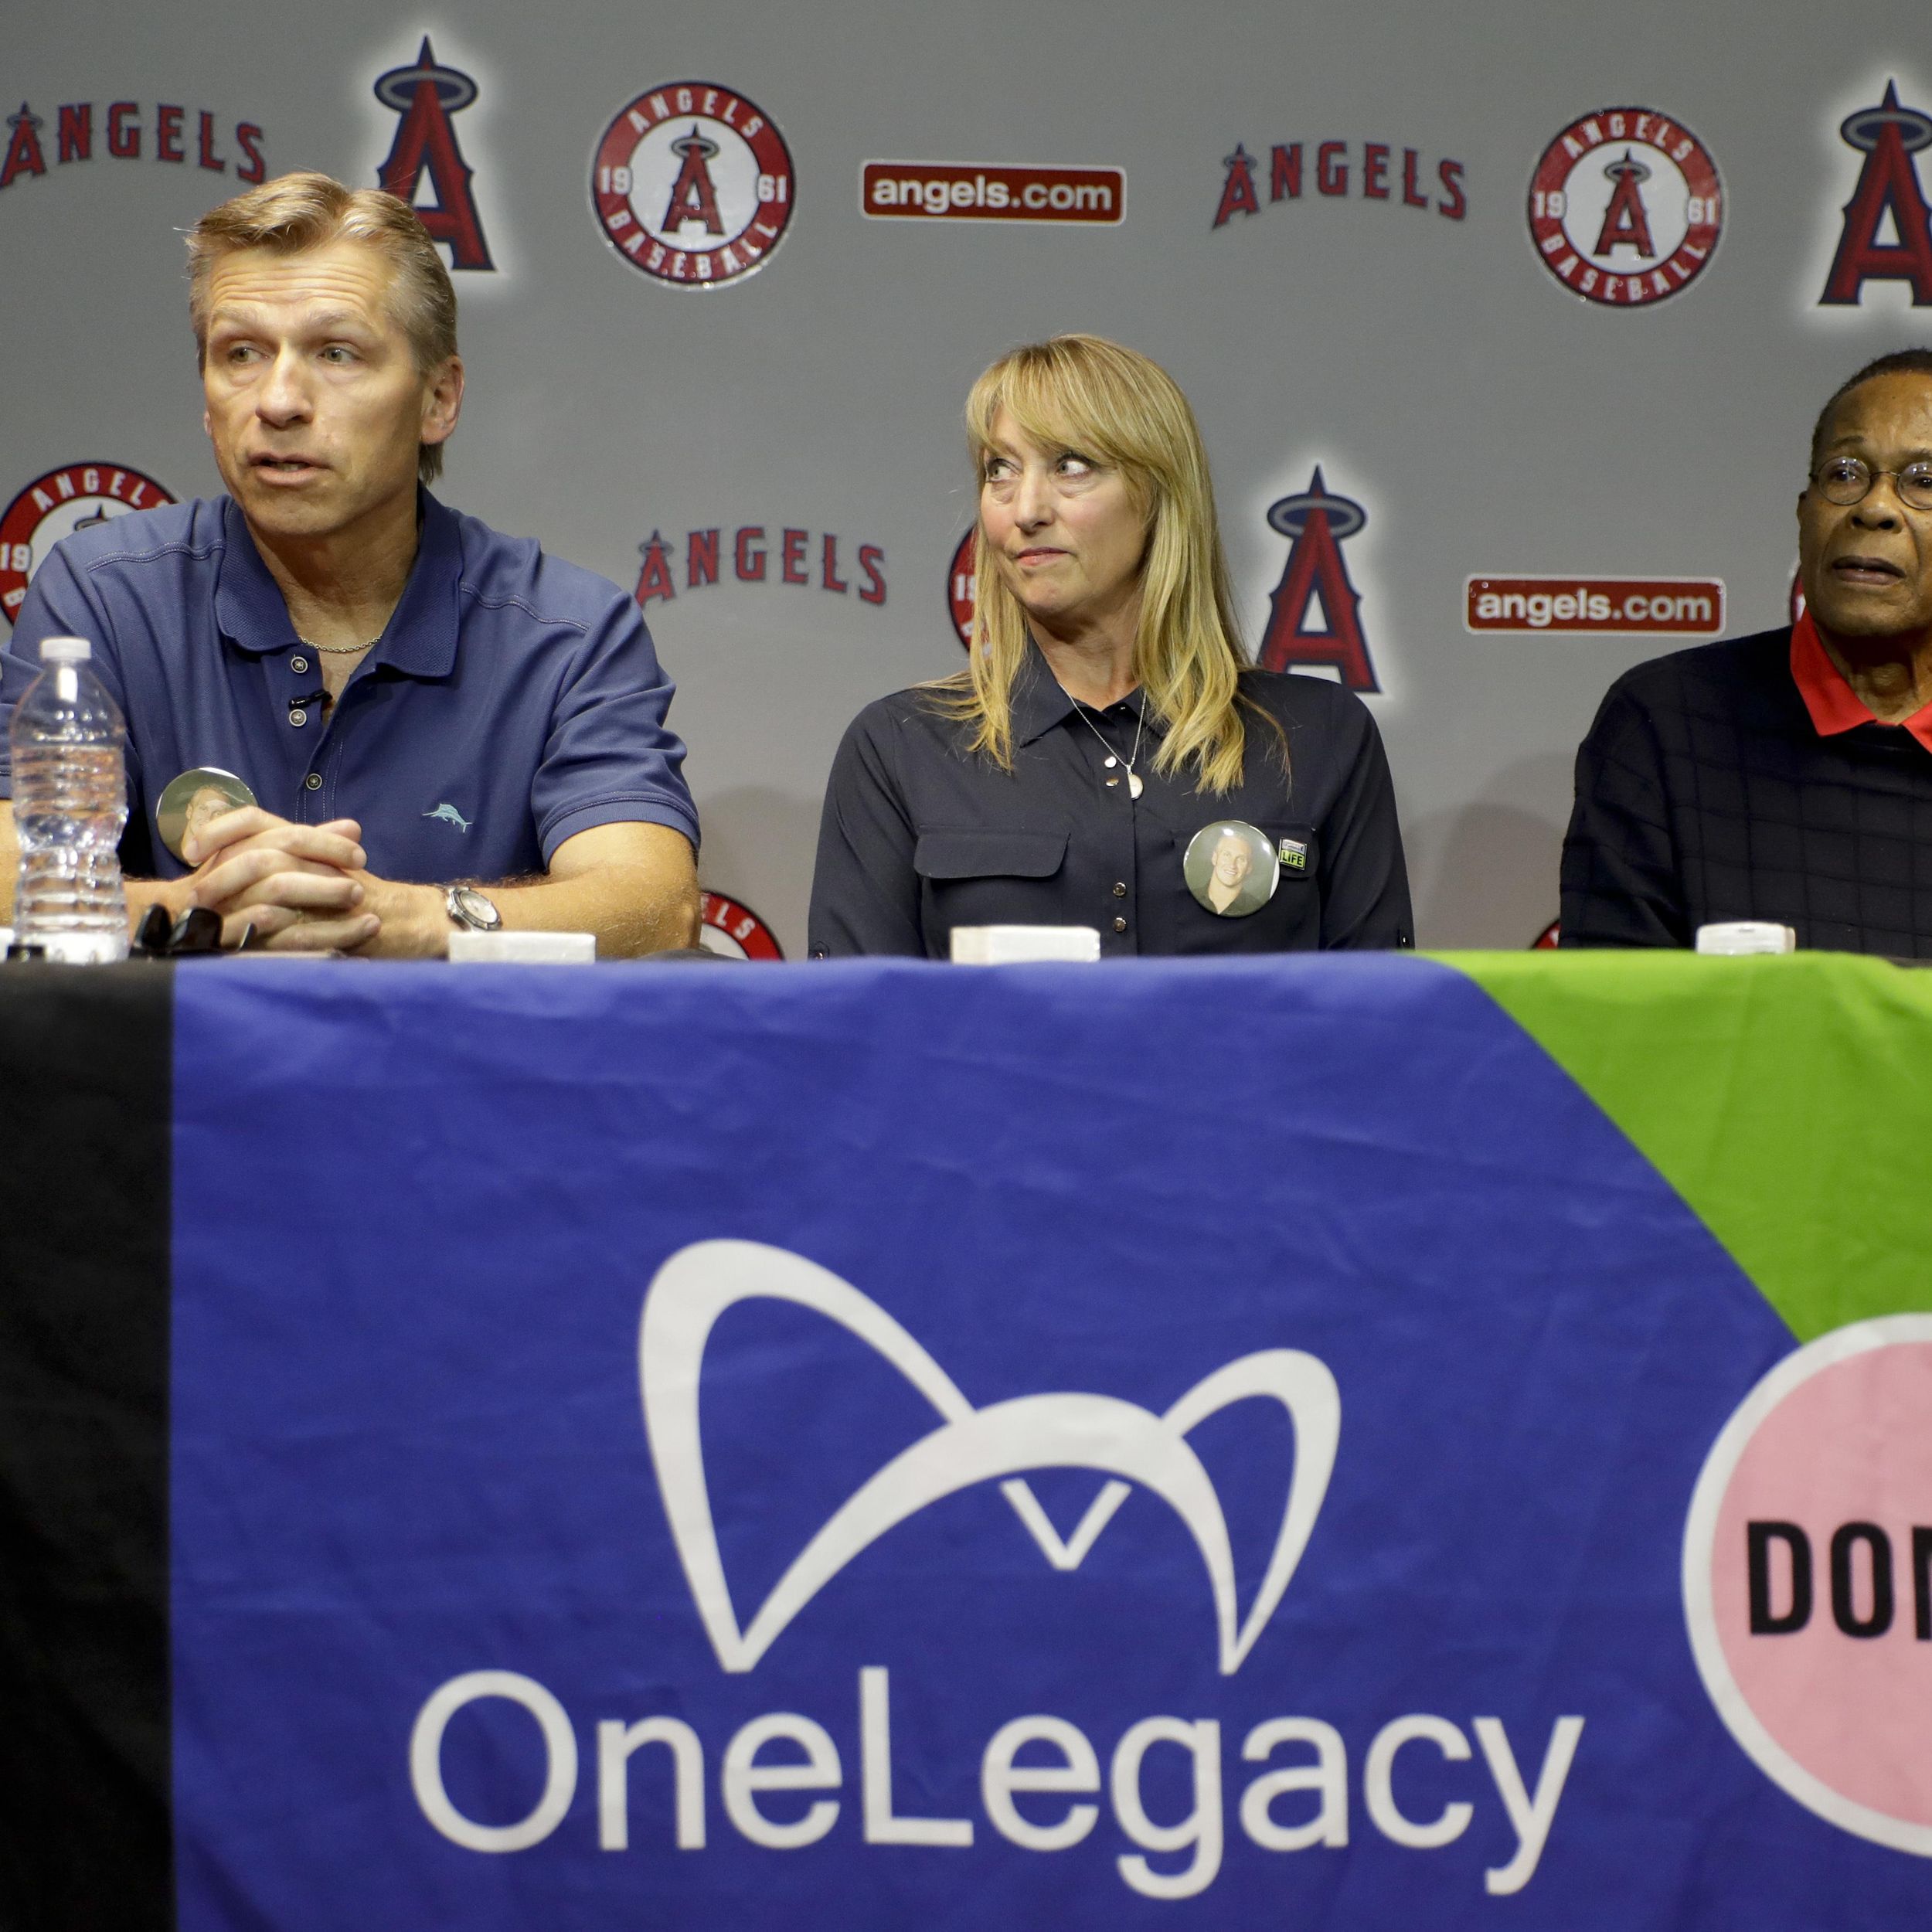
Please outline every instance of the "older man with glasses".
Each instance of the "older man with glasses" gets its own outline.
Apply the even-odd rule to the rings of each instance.
[[[1932,350],[1916,349],[1883,356],[1858,371],[1827,403],[1814,430],[1809,481],[1797,503],[1804,609],[1791,628],[1685,651],[1634,667],[1611,688],[1577,757],[1575,806],[1563,854],[1561,943],[1566,947],[1687,947],[1704,923],[1752,919],[1791,926],[1801,947],[1932,957]]]

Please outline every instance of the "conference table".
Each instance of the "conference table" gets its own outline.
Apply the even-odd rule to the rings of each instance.
[[[916,963],[509,967],[226,961],[0,974],[8,1156],[0,1185],[0,1719],[10,1818],[0,1841],[0,1923],[97,1928],[1901,1928],[1932,1920],[1932,981],[1852,957],[1465,954],[971,968]]]

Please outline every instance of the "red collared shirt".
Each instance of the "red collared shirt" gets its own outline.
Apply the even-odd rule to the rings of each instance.
[[[1825,649],[1808,608],[1800,614],[1792,628],[1790,656],[1791,672],[1814,726],[1821,737],[1833,736],[1878,720],[1855,692]],[[1932,752],[1932,702],[1898,724]]]

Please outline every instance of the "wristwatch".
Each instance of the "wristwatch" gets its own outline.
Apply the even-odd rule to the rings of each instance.
[[[499,910],[488,898],[472,886],[457,885],[446,888],[445,904],[448,917],[457,926],[477,932],[494,932],[502,929],[502,921]]]

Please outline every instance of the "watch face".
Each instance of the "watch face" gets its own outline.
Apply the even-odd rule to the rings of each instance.
[[[501,913],[483,894],[470,887],[456,887],[451,891],[455,914],[474,930],[492,932],[501,926]]]

